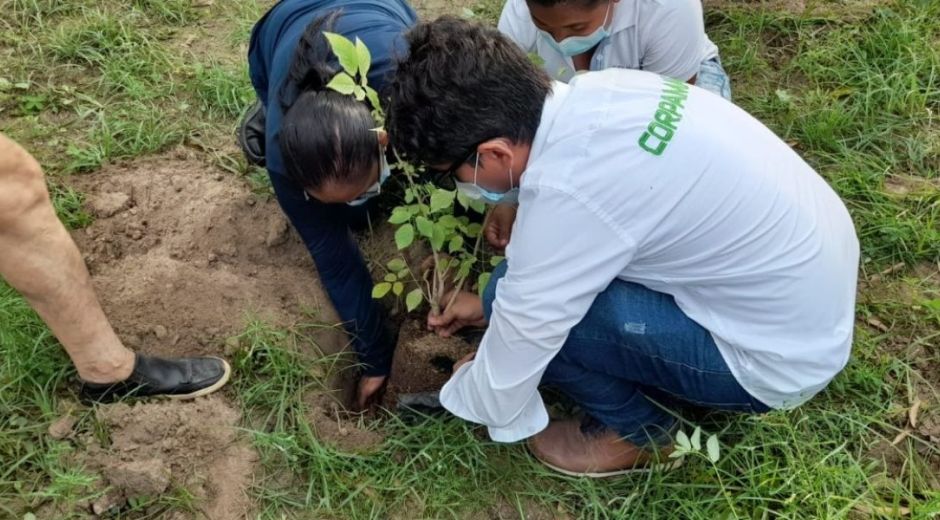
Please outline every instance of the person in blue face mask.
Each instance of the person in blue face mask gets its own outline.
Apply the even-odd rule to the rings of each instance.
[[[326,88],[327,84],[340,69],[323,31],[335,32],[352,40],[361,39],[372,53],[368,84],[381,93],[395,68],[395,60],[406,52],[402,34],[416,23],[416,12],[403,0],[281,0],[253,28],[249,50],[249,74],[259,102],[247,112],[239,129],[239,141],[249,161],[266,167],[278,202],[306,245],[316,265],[318,276],[347,330],[363,367],[354,406],[365,409],[379,396],[390,370],[397,335],[386,319],[383,308],[370,296],[373,282],[351,230],[365,225],[390,174],[386,153],[388,135],[377,128],[368,104]]]
[[[705,34],[701,0],[507,0],[499,22],[499,30],[529,53],[537,54],[542,61],[544,70],[555,80],[567,82],[579,72],[612,68],[624,68],[644,70],[695,84],[731,100],[730,82],[720,63],[718,49]]]

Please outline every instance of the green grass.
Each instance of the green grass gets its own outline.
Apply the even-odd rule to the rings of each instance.
[[[253,490],[261,518],[412,518],[562,516],[581,518],[843,518],[940,517],[939,448],[917,434],[890,445],[905,425],[913,394],[925,399],[927,412],[936,413],[940,354],[940,276],[925,275],[940,259],[940,20],[940,1],[900,0],[874,7],[859,1],[825,4],[813,14],[774,11],[738,3],[706,10],[707,26],[733,79],[734,99],[793,145],[841,193],[857,224],[864,254],[856,343],[852,362],[824,394],[797,410],[753,418],[712,413],[693,422],[722,439],[722,456],[716,465],[696,455],[675,472],[597,481],[554,476],[532,461],[523,447],[489,443],[481,429],[454,419],[392,419],[371,425],[387,440],[368,453],[346,452],[320,440],[310,423],[308,396],[321,391],[336,359],[312,356],[308,328],[282,330],[251,322],[242,337],[232,387],[245,413],[245,430],[262,457],[263,469]],[[109,161],[155,153],[182,144],[196,147],[219,166],[246,179],[259,193],[270,191],[262,171],[248,168],[228,144],[240,110],[252,99],[240,48],[267,2],[218,2],[205,9],[188,0],[117,0],[113,2],[59,2],[51,0],[0,0],[0,48],[6,64],[0,74],[0,126],[36,154],[53,178],[53,198],[62,219],[74,229],[89,224],[79,195],[54,177],[81,171],[91,175]],[[72,370],[54,339],[20,297],[0,282],[0,461],[0,517],[21,518],[26,511],[60,511],[82,517],[75,505],[97,493],[93,474],[70,464],[71,444],[49,440],[45,429],[70,399]],[[125,518],[159,518],[165,511],[197,508],[183,488],[152,503],[139,503]],[[495,21],[501,0],[482,0],[474,9],[477,19]],[[96,431],[92,412],[81,408],[79,429]]]

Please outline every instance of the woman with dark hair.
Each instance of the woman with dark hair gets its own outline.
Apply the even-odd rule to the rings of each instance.
[[[240,141],[248,159],[267,168],[277,199],[313,257],[321,281],[353,341],[363,369],[355,403],[363,409],[379,394],[389,372],[397,334],[387,325],[383,310],[371,297],[372,280],[350,229],[367,221],[367,214],[389,173],[385,153],[387,134],[377,129],[368,104],[325,87],[340,68],[323,33],[333,32],[354,40],[359,37],[371,51],[372,61],[368,76],[369,84],[380,93],[394,71],[395,59],[406,47],[402,36],[416,21],[415,11],[403,0],[283,0],[272,8],[253,28],[248,56],[250,77],[260,102],[248,112],[240,130]]]

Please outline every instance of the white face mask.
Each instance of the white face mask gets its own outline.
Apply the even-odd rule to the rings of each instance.
[[[384,151],[384,148],[380,148],[380,171],[378,181],[371,186],[357,198],[346,203],[350,206],[359,206],[366,203],[370,199],[380,194],[382,185],[391,175],[390,167],[387,162]]]
[[[475,163],[473,183],[466,183],[455,180],[457,189],[461,191],[464,195],[473,200],[483,200],[485,203],[493,205],[506,204],[518,204],[519,194],[519,187],[513,186],[512,171],[510,167],[509,175],[511,188],[507,192],[499,193],[495,193],[487,190],[481,187],[477,184],[477,177],[479,162],[479,153],[477,153]]]
[[[539,29],[539,33],[546,42],[560,53],[568,57],[576,56],[589,51],[610,36],[607,26],[609,19],[612,6],[614,0],[609,0],[607,12],[604,21],[601,26],[589,35],[583,36],[572,36],[558,42],[547,32]]]

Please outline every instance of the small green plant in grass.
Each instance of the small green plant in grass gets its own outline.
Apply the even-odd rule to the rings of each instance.
[[[403,297],[408,312],[414,310],[427,300],[433,312],[440,313],[440,303],[449,289],[456,287],[452,300],[481,261],[480,254],[483,226],[466,216],[455,216],[457,204],[468,210],[485,213],[483,202],[470,200],[455,190],[447,190],[419,181],[419,168],[398,157],[396,168],[406,179],[404,204],[393,209],[389,222],[396,226],[395,241],[399,251],[412,247],[417,241],[424,241],[430,248],[433,260],[431,267],[416,276],[403,259],[394,259],[386,265],[388,271],[383,280],[375,285],[372,294],[375,299],[383,298],[390,293],[397,297]],[[344,95],[352,95],[359,101],[369,101],[378,131],[382,127],[385,117],[376,91],[368,85],[368,74],[371,64],[371,53],[358,37],[355,42],[335,33],[323,32],[342,68],[326,86]],[[489,273],[481,272],[477,281],[481,291],[489,278]]]
[[[691,455],[696,455],[705,456],[710,462],[714,464],[718,462],[720,458],[720,449],[718,437],[714,435],[709,436],[705,445],[706,450],[703,454],[702,449],[701,438],[702,432],[701,427],[697,426],[693,431],[691,437],[681,430],[676,433],[676,443],[673,452],[669,454],[669,458],[682,458]]]

